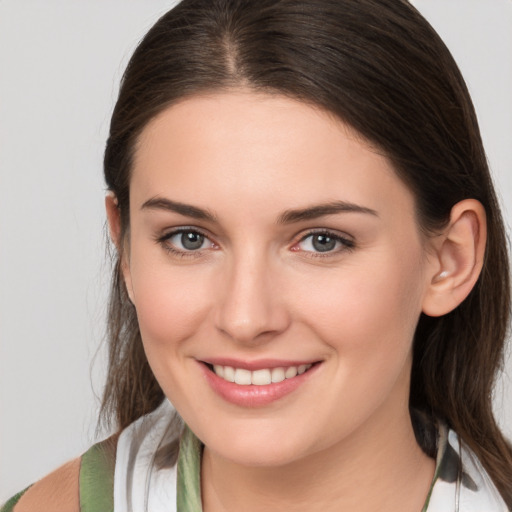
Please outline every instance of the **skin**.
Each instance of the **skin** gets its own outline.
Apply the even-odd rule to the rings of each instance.
[[[14,508],[14,512],[35,512],[41,510],[44,503],[44,510],[57,510],[63,512],[80,512],[79,493],[78,485],[80,466],[80,457],[68,462],[33,485],[25,494]]]
[[[277,510],[292,506],[297,510],[421,510],[433,476],[434,462],[422,453],[414,438],[408,410],[412,339],[420,313],[445,314],[468,294],[480,270],[485,242],[484,215],[476,201],[459,204],[446,231],[431,241],[422,235],[416,219],[413,195],[395,174],[392,165],[339,120],[311,106],[284,97],[265,95],[242,90],[189,98],[165,110],[145,128],[137,144],[130,191],[130,232],[124,243],[119,240],[119,219],[113,198],[106,199],[113,239],[124,244],[123,268],[127,289],[136,308],[146,355],[158,381],[187,424],[205,444],[202,466],[203,504],[207,512],[226,510]],[[314,374],[290,394],[264,407],[245,407],[224,401],[208,384],[200,361],[214,357],[230,357],[249,362],[266,358],[320,362]],[[285,213],[341,201],[360,209],[284,221]],[[198,250],[185,250],[176,231],[184,228],[204,234],[204,242]],[[331,251],[317,253],[311,233],[319,230],[337,241]],[[192,210],[177,212],[164,206],[166,200],[188,205],[209,213],[209,218],[197,218]]]

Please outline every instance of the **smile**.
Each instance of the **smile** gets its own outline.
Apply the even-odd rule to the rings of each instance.
[[[304,373],[312,367],[312,364],[303,364],[298,366],[293,366],[272,368],[260,369],[253,371],[241,368],[235,368],[230,366],[214,365],[213,370],[216,375],[226,381],[240,385],[250,385],[263,386],[284,381],[284,380],[293,378]]]
[[[246,408],[262,407],[267,406],[293,393],[304,385],[320,371],[323,365],[321,360],[309,363],[271,360],[248,363],[239,362],[227,359],[214,361],[198,361],[199,366],[211,389],[224,400],[232,404]]]

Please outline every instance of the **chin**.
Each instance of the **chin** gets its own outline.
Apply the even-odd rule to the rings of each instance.
[[[313,449],[307,440],[311,436],[306,436],[306,432],[301,433],[295,430],[294,435],[290,435],[290,428],[285,428],[269,423],[265,424],[261,421],[253,421],[253,425],[247,426],[247,422],[243,425],[234,425],[232,421],[229,426],[213,431],[205,425],[206,436],[197,435],[212,452],[233,463],[248,467],[277,467],[286,465],[300,459]]]
[[[247,445],[247,443],[242,443],[229,446],[219,446],[217,451],[214,446],[210,448],[223,458],[228,460],[237,465],[248,467],[263,467],[267,468],[284,466],[294,462],[299,458],[298,450],[285,447],[276,447],[274,443],[262,442],[258,444]]]

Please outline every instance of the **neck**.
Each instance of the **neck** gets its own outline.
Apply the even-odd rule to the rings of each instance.
[[[328,449],[278,467],[249,467],[234,463],[211,451],[205,446],[202,464],[202,498],[205,512],[227,512],[243,510],[247,512],[275,511],[292,508],[296,512],[355,510],[362,512],[378,510],[382,512],[401,510],[420,511],[428,493],[434,473],[435,462],[423,453],[417,445],[407,409],[400,416],[394,415],[394,422],[371,421],[355,434]]]

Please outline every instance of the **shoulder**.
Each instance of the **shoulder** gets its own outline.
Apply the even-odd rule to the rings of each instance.
[[[65,464],[29,488],[14,508],[14,512],[42,512],[49,511],[72,512],[79,512],[80,508],[79,497],[79,481],[81,458],[79,457]]]
[[[12,512],[80,512],[85,505],[88,510],[108,510],[113,500],[113,482],[117,440],[117,434],[93,446],[81,456],[65,464],[30,487],[22,496],[14,507]]]

